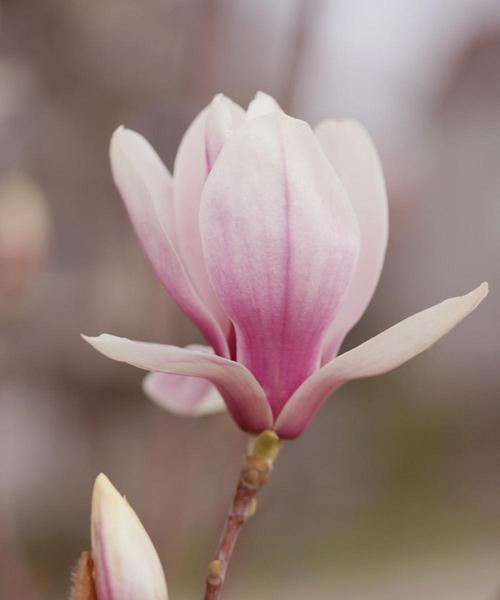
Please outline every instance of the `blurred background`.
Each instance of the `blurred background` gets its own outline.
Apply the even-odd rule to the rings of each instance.
[[[188,422],[162,412],[141,394],[141,371],[102,358],[82,341],[78,334],[108,332],[132,338],[186,345],[201,336],[162,291],[142,254],[111,181],[107,152],[111,132],[122,123],[148,136],[170,168],[182,134],[195,116],[220,90],[245,106],[259,88],[275,96],[285,110],[312,123],[328,117],[360,119],[372,133],[384,163],[390,200],[391,233],[387,261],[374,302],[346,342],[348,348],[421,309],[489,280],[492,292],[481,308],[435,347],[390,375],[348,385],[326,404],[305,436],[284,449],[270,486],[262,494],[259,513],[243,535],[228,577],[226,597],[238,600],[285,598],[410,600],[500,598],[500,265],[500,3],[496,0],[205,0],[0,0],[0,599],[57,600],[69,597],[69,572],[82,550],[88,548],[90,496],[94,477],[103,470],[135,507],[160,552],[174,600],[201,598],[207,561],[215,546],[247,441],[225,415]]]

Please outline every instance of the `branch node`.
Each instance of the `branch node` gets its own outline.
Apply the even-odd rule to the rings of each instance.
[[[207,583],[212,586],[220,586],[222,582],[221,576],[223,572],[223,568],[221,560],[216,559],[211,562],[209,566],[207,579]]]
[[[224,527],[218,547],[215,560],[210,563],[206,583],[205,600],[219,600],[224,582],[228,565],[232,555],[239,534],[246,521],[255,514],[257,507],[256,495],[266,483],[272,470],[280,448],[280,440],[274,431],[264,431],[252,441],[242,467],[238,484]]]

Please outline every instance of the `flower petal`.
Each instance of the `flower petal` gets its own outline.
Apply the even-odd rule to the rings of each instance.
[[[112,137],[110,148],[111,165],[115,182],[122,196],[134,228],[157,275],[163,285],[182,310],[193,320],[219,354],[227,355],[227,345],[221,328],[209,312],[194,289],[176,250],[176,234],[173,225],[172,202],[172,184],[170,175],[160,159],[147,141],[137,133],[120,127]]]
[[[293,438],[301,434],[328,395],[346,381],[381,374],[394,369],[428,348],[448,332],[476,308],[488,293],[488,283],[484,283],[467,295],[449,299],[414,315],[404,320],[357,347],[339,356],[323,367],[302,384],[283,409],[275,425],[276,432],[282,438]]]
[[[341,185],[308,125],[277,111],[251,120],[240,126],[223,148],[206,183],[200,208],[200,227],[207,267],[212,283],[227,314],[235,326],[238,361],[246,365],[264,388],[275,416],[296,388],[318,367],[323,337],[349,281],[356,259],[359,233],[355,216]]]
[[[148,535],[137,516],[125,499],[118,492],[104,474],[100,474],[96,479],[93,492],[91,523],[92,547],[97,595],[100,600],[168,600],[168,595],[164,574],[158,555]]]
[[[376,150],[368,133],[359,123],[352,121],[326,121],[317,126],[316,133],[318,140],[344,186],[356,212],[360,228],[360,253],[355,273],[335,318],[326,335],[322,363],[329,362],[336,354],[346,334],[357,322],[364,312],[372,297],[379,279],[383,264],[387,245],[388,233],[388,208],[387,197],[382,169]]]
[[[221,394],[232,417],[243,430],[254,432],[260,432],[272,426],[272,415],[263,390],[253,376],[243,365],[218,356],[199,351],[152,343],[134,341],[105,334],[95,337],[81,336],[97,350],[109,358],[151,371],[204,378],[213,383]]]
[[[274,112],[282,111],[276,100],[271,96],[263,92],[259,91],[249,105],[245,117],[247,120],[259,117]]]
[[[223,399],[217,389],[206,379],[161,373],[150,373],[143,379],[143,390],[152,400],[162,408],[174,414],[184,417],[196,417],[225,411],[226,407]]]
[[[225,411],[226,407],[223,399],[215,386],[207,380],[202,378],[162,373],[149,373],[143,381],[143,390],[152,400],[165,410],[184,417],[195,417]],[[186,348],[214,354],[212,349],[206,346],[191,345]]]
[[[243,109],[229,98],[221,94],[217,94],[214,98],[207,111],[205,131],[206,157],[208,171],[211,169],[223,146],[238,126],[244,120],[245,113]],[[198,199],[198,207],[201,194],[201,189]]]
[[[180,144],[176,157],[174,168],[174,195],[176,227],[181,257],[200,296],[218,321],[226,335],[229,330],[230,324],[212,288],[207,274],[201,246],[198,215],[202,190],[211,167],[225,142],[244,115],[243,109],[229,99],[219,93],[210,105],[198,115],[186,132]]]

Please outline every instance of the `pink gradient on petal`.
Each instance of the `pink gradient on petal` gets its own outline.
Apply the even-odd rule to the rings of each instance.
[[[143,390],[152,400],[162,408],[176,415],[187,417],[196,417],[224,411],[226,407],[223,399],[215,386],[210,382],[202,378],[162,373],[149,373],[143,381]],[[191,345],[186,349],[213,354],[213,350],[207,346]]]
[[[198,218],[201,195],[204,185],[212,164],[216,159],[227,138],[231,135],[233,129],[243,117],[243,109],[229,99],[219,94],[214,99],[211,104],[197,116],[186,132],[180,144],[176,157],[174,168],[174,187],[175,220],[180,253],[185,266],[197,291],[211,313],[218,322],[224,334],[228,334],[230,324],[213,290],[207,275],[200,237]]]
[[[473,291],[463,296],[448,299],[436,305],[409,317],[357,347],[339,356],[324,366],[301,385],[286,405],[275,423],[276,431],[281,438],[294,438],[300,435],[308,425],[328,395],[347,381],[385,373],[396,368],[428,348],[446,334],[475,309],[488,293],[488,285],[484,283]]]
[[[281,438],[295,438],[303,432],[328,394],[348,380],[387,372],[426,349],[472,311],[487,293],[485,285],[463,297],[450,299],[399,323],[357,348],[334,359],[346,335],[362,316],[375,291],[384,262],[388,233],[388,205],[381,164],[369,135],[359,123],[327,121],[319,125],[314,134],[306,123],[286,116],[272,97],[259,92],[246,111],[220,93],[195,119],[182,140],[175,162],[173,179],[150,145],[139,134],[121,129],[114,134],[111,145],[112,170],[135,229],[160,280],[176,302],[199,327],[215,350],[216,356],[197,346],[185,349],[133,341],[106,335],[85,339],[106,356],[151,371],[144,381],[144,390],[156,403],[178,414],[195,415],[221,408],[221,396],[236,423],[247,432],[258,432],[273,426]]]
[[[205,108],[193,121],[182,138],[176,157],[174,165],[174,197],[176,230],[179,240],[180,254],[190,273],[194,274],[204,270],[203,261],[200,246],[199,233],[197,229],[199,205],[201,194],[208,172],[205,143],[206,120],[208,108]]]
[[[213,285],[236,331],[237,359],[248,367],[263,387],[276,417],[293,392],[319,365],[324,332],[332,320],[355,266],[359,241],[359,233],[356,218],[344,190],[308,125],[277,111],[251,120],[240,126],[223,148],[206,183],[200,209],[200,225],[207,266]]]
[[[214,385],[205,379],[186,376],[161,373],[150,373],[143,379],[143,390],[157,405],[173,414],[184,417],[197,417],[226,411],[226,407],[223,399]]]
[[[107,547],[102,526],[96,525],[94,526],[93,556],[95,569],[95,576],[98,600],[114,600],[114,596],[112,587],[112,576],[107,555]],[[104,517],[96,511],[95,518],[98,523]]]
[[[114,179],[126,206],[131,221],[158,278],[175,301],[200,329],[217,352],[225,356],[228,352],[225,338],[219,324],[210,313],[196,292],[175,248],[175,232],[173,227],[172,200],[172,183],[169,173],[149,143],[140,135],[132,131],[120,128],[113,135],[110,147],[111,162]]]
[[[240,364],[221,357],[204,352],[160,344],[134,341],[105,334],[95,337],[82,337],[94,348],[109,358],[150,371],[204,378],[212,382],[220,392],[232,417],[244,431],[259,432],[272,427],[272,415],[263,390],[250,371]]]

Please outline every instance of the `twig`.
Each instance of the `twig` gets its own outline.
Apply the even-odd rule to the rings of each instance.
[[[266,483],[279,451],[280,443],[278,436],[273,431],[265,431],[254,440],[244,461],[236,491],[225,523],[216,553],[216,557],[210,564],[206,584],[204,600],[220,600],[227,570],[238,536],[247,520],[255,513],[257,506],[256,496],[260,490]]]

